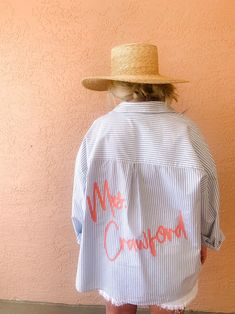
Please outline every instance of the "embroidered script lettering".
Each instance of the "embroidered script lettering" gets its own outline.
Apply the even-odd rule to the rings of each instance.
[[[125,199],[124,201],[119,191],[117,194],[117,196],[113,196],[110,194],[108,182],[109,181],[105,180],[104,185],[104,189],[103,198],[102,196],[97,182],[94,182],[93,189],[93,205],[89,196],[87,196],[88,207],[89,207],[91,218],[93,222],[97,222],[96,200],[96,195],[97,193],[100,203],[101,207],[104,211],[107,209],[106,204],[106,193],[108,199],[112,214],[113,217],[115,217],[115,209],[119,209],[119,210],[123,209]]]
[[[123,237],[117,232],[120,228],[117,222],[112,218],[106,225],[104,231],[104,247],[107,258],[111,261],[115,261],[122,252],[127,249],[130,251],[133,250],[149,250],[152,256],[156,256],[156,243],[162,244],[168,241],[172,241],[173,234],[178,238],[183,237],[187,239],[187,236],[185,228],[182,213],[180,209],[179,214],[178,224],[175,229],[164,227],[166,226],[160,225],[154,235],[148,227],[147,231],[143,231],[143,239],[127,239]],[[116,196],[111,194],[109,190],[109,185],[107,180],[104,181],[104,187],[103,198],[102,196],[97,182],[94,182],[93,189],[93,205],[89,196],[87,196],[88,207],[90,212],[90,217],[95,224],[97,222],[96,193],[99,199],[102,210],[105,211],[107,210],[106,197],[107,197],[112,215],[113,218],[115,218],[115,210],[122,210],[128,206],[124,206],[125,199],[124,199],[119,191]],[[118,241],[115,242],[120,243],[116,249],[115,254],[111,256],[108,246],[108,238],[114,231]]]

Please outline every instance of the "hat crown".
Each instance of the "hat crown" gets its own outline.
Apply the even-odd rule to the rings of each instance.
[[[158,50],[156,46],[151,44],[145,43],[129,43],[131,44],[126,44],[113,47],[111,51],[111,75],[153,75],[159,74],[158,57]]]

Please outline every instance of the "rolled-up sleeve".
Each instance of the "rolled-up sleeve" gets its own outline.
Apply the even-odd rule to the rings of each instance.
[[[72,211],[71,216],[73,228],[76,236],[76,240],[79,245],[81,240],[82,234],[84,217],[85,207],[85,193],[86,183],[87,163],[86,146],[86,142],[85,138],[84,138],[79,148],[76,158],[75,164],[73,184],[72,201]]]
[[[191,139],[194,148],[200,161],[205,174],[201,182],[201,243],[210,248],[217,251],[220,249],[222,244],[225,239],[225,236],[220,226],[220,197],[218,177],[217,172],[216,165],[209,148],[208,144],[207,144],[203,135],[198,127],[194,124],[190,131]]]
[[[220,222],[219,209],[220,203],[219,198],[219,187],[217,175],[215,167],[214,169],[210,169],[207,174],[203,180],[202,187],[202,196],[201,219],[201,243],[210,248],[214,250],[219,250],[222,244],[225,239],[225,236],[220,227]]]

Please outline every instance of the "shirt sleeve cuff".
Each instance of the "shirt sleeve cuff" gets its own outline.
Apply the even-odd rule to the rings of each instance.
[[[79,233],[77,237],[77,243],[80,245],[82,233]]]
[[[217,239],[211,239],[203,235],[201,235],[201,244],[206,246],[211,249],[217,251],[219,251],[221,247],[224,240],[225,240],[225,236],[221,230],[220,235],[221,236]]]

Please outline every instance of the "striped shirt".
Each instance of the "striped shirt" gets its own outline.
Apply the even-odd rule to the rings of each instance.
[[[202,243],[213,250],[219,250],[225,237],[220,227],[219,216],[219,189],[215,163],[203,136],[195,123],[183,114],[177,112],[163,101],[131,102],[123,101],[112,110],[96,119],[85,134],[76,156],[72,202],[72,223],[80,249],[78,260],[76,279],[76,289],[80,292],[101,289],[117,301],[140,305],[174,301],[183,297],[196,285],[201,268],[200,252]]]

